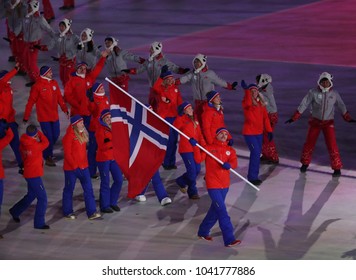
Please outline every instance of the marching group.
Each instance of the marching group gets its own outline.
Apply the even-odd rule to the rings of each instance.
[[[222,232],[225,246],[233,246],[242,242],[233,235],[233,227],[225,205],[225,200],[230,184],[229,170],[237,168],[237,156],[233,145],[234,141],[225,124],[221,95],[216,87],[237,90],[237,82],[228,83],[208,67],[206,55],[198,54],[193,58],[193,69],[181,67],[170,61],[162,52],[163,46],[161,42],[153,42],[150,46],[149,57],[145,59],[121,48],[118,40],[110,36],[105,38],[105,51],[100,51],[93,40],[94,31],[86,27],[78,36],[71,29],[72,21],[65,18],[59,21],[58,32],[55,32],[41,13],[39,1],[4,0],[8,38],[12,55],[8,60],[16,62],[13,70],[0,72],[0,151],[9,144],[15,155],[19,170],[27,182],[28,193],[9,210],[14,222],[20,222],[20,215],[37,199],[34,227],[38,229],[50,229],[45,220],[47,197],[42,179],[44,162],[47,166],[56,166],[53,149],[60,136],[58,105],[71,122],[62,139],[64,158],[64,186],[62,200],[63,216],[69,219],[76,219],[73,203],[73,194],[77,178],[83,187],[86,212],[89,219],[93,220],[101,217],[101,213],[112,213],[120,210],[118,202],[124,176],[114,158],[112,141],[110,105],[109,98],[115,91],[106,93],[103,84],[95,80],[105,66],[110,79],[124,90],[128,91],[130,76],[146,72],[149,83],[148,103],[151,109],[189,138],[181,137],[175,129],[170,129],[166,153],[162,165],[165,170],[176,170],[176,156],[177,148],[187,170],[175,180],[180,190],[194,200],[200,198],[196,184],[201,165],[205,161],[205,179],[207,190],[212,202],[206,216],[199,227],[198,236],[202,239],[211,241],[210,230],[218,221]],[[244,91],[242,106],[245,118],[242,133],[250,152],[247,178],[253,185],[260,185],[259,171],[260,163],[279,164],[279,157],[273,138],[273,133],[278,117],[271,76],[265,73],[256,76],[255,83],[247,84],[243,79],[240,84]],[[333,88],[332,76],[324,71],[317,82],[317,87],[309,91],[294,114],[286,123],[295,122],[307,108],[311,107],[308,135],[303,148],[300,171],[306,173],[319,132],[323,131],[330,156],[334,177],[340,176],[342,165],[335,138],[334,127],[334,110],[337,105],[346,121],[354,122],[339,94]],[[26,125],[26,132],[20,138],[15,117],[11,79],[16,75],[26,76],[30,79],[26,86],[31,87],[22,120]],[[38,52],[56,49],[58,55],[51,57],[58,62],[63,95],[50,67],[46,65],[39,68],[37,64]],[[160,204],[164,206],[172,202],[167,193],[157,170],[151,181]],[[190,84],[193,95],[193,104],[183,100],[179,88],[180,84]],[[100,179],[99,212],[96,206],[91,179]],[[27,125],[33,106],[36,106],[37,117],[41,130],[32,124]],[[2,202],[4,170],[0,162],[0,207]],[[135,198],[139,201],[145,201],[145,189]],[[199,146],[218,158],[223,165],[205,153]],[[129,68],[127,63],[137,63],[136,67]],[[49,37],[45,45],[43,38],[46,33]],[[175,78],[173,73],[180,74],[179,78]]]

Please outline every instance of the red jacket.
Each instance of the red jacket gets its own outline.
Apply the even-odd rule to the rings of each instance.
[[[261,134],[265,131],[272,132],[272,130],[268,116],[267,112],[266,107],[262,105],[260,100],[257,104],[253,104],[252,97],[250,90],[245,90],[245,94],[244,98],[242,102],[242,106],[244,111],[244,116],[245,118],[242,133],[244,135],[257,135]]]
[[[88,74],[83,78],[79,76],[74,72],[65,86],[64,93],[64,100],[71,105],[70,115],[72,116],[74,115],[89,116],[90,115],[89,108],[89,100],[86,94],[87,90],[91,88],[97,77],[100,73],[105,63],[105,58],[102,56],[96,65],[89,74]]]
[[[206,171],[205,179],[206,183],[207,189],[213,189],[228,188],[230,185],[230,171],[223,168],[221,164],[207,154],[205,159]],[[223,162],[228,162],[231,166],[234,170],[238,165],[236,151],[232,147],[227,145],[227,142],[222,142],[214,138],[213,144],[206,147],[208,151]]]
[[[20,139],[20,151],[24,165],[24,172],[23,174],[24,178],[31,178],[40,177],[44,175],[43,168],[43,164],[44,164],[42,152],[49,146],[49,142],[45,135],[40,131],[38,131],[38,135],[41,142],[39,142],[34,138],[26,134],[23,134]]]
[[[64,151],[64,160],[63,169],[66,171],[72,171],[78,168],[83,169],[88,167],[88,164],[86,148],[86,143],[80,143],[76,136],[72,127],[70,124],[62,140],[63,147]]]
[[[5,138],[4,136],[1,140],[0,138],[0,179],[3,179],[5,177],[4,174],[4,170],[2,160],[2,152],[5,147],[10,143],[14,135],[11,129],[9,128],[6,133]]]
[[[4,118],[8,123],[15,122],[15,116],[16,112],[13,107],[13,91],[10,84],[8,82],[16,75],[17,71],[15,68],[8,73],[1,79],[0,80],[0,118]]]
[[[89,128],[90,131],[95,132],[96,130],[96,128],[99,124],[99,120],[101,112],[105,109],[109,109],[109,107],[110,107],[108,98],[104,95],[105,96],[99,96],[94,94],[94,102],[89,102],[89,110],[91,114],[91,118]]]
[[[175,117],[178,115],[177,108],[183,101],[181,95],[181,94],[178,88],[175,84],[172,85],[167,87],[163,86],[162,82],[163,82],[162,78],[159,78],[155,83],[153,88],[158,95],[158,104],[157,113],[163,118],[171,117]],[[169,99],[169,103],[166,102],[162,100],[162,97],[168,99]]]
[[[209,145],[213,143],[216,134],[216,130],[222,127],[226,127],[224,120],[224,115],[222,110],[218,111],[215,107],[208,103],[206,103],[203,108],[202,121],[202,126],[203,134],[205,138],[206,141]]]
[[[23,119],[27,121],[30,117],[32,108],[36,103],[37,120],[40,122],[53,122],[59,120],[58,111],[58,104],[64,113],[68,112],[67,106],[64,102],[58,83],[54,80],[50,80],[40,77],[33,86],[32,86],[26,107]]]
[[[195,118],[194,121],[187,115],[183,115],[176,118],[173,124],[174,126],[188,136],[188,137],[193,138],[202,146],[205,146],[205,142],[198,122]],[[179,153],[184,153],[193,152],[193,147],[190,143],[188,139],[187,140],[184,136],[180,136],[179,145]]]
[[[101,162],[105,161],[112,160],[114,159],[113,150],[112,137],[112,133],[110,128],[106,126],[101,123],[100,122],[96,129],[95,135],[98,147],[96,155],[96,161]]]

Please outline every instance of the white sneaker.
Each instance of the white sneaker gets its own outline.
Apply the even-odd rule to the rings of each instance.
[[[172,203],[172,200],[168,197],[166,197],[162,199],[161,202],[161,206],[164,206]]]
[[[139,202],[145,202],[146,200],[146,199],[145,195],[139,195],[135,197],[135,200]]]
[[[67,219],[73,220],[77,218],[75,214],[73,213],[70,214],[64,217]]]
[[[97,212],[93,213],[90,217],[88,217],[89,220],[93,220],[97,219],[101,217],[101,214]]]

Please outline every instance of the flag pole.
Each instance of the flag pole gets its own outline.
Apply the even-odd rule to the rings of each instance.
[[[147,110],[153,114],[168,125],[177,132],[184,137],[189,140],[191,138],[164,119],[155,112],[153,110],[149,110],[146,105],[141,102],[131,95],[129,93],[113,82],[107,77],[106,76],[105,80],[114,86],[119,90],[124,93]],[[241,175],[233,169],[231,167],[230,170],[233,173],[252,187],[258,191],[260,190],[259,188],[254,185]],[[212,154],[203,147],[197,143],[197,146],[208,155],[210,156],[222,165],[225,163],[222,161],[214,155]]]

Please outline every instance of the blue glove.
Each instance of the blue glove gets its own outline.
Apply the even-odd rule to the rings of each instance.
[[[235,90],[236,90],[236,88],[238,84],[238,82],[236,81],[234,81],[231,86],[232,86],[232,89]]]
[[[233,146],[234,142],[234,140],[233,139],[229,139],[228,142],[228,146]]]
[[[166,72],[170,69],[168,69],[168,65],[164,65],[163,67],[162,65],[161,72],[162,73]]]
[[[88,98],[90,102],[94,102],[94,95],[92,89],[91,88],[87,90],[86,95]]]
[[[245,80],[242,80],[241,83],[241,87],[244,89],[248,89],[248,85],[246,84]]]
[[[232,167],[231,166],[228,162],[224,162],[222,166],[224,169],[228,170]]]
[[[267,136],[270,143],[273,139],[273,133],[272,132],[268,132]]]
[[[193,138],[190,138],[189,141],[190,143],[193,147],[197,145],[197,141]]]

